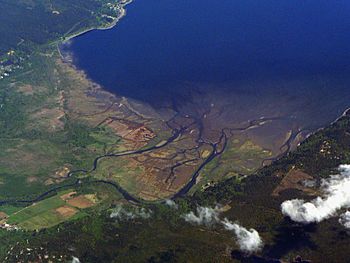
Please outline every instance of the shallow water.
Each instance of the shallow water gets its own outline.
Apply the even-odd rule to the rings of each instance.
[[[74,54],[74,63],[87,73],[89,77],[114,93],[150,103],[156,107],[166,104],[170,101],[190,101],[200,95],[211,98],[245,96],[244,104],[250,104],[250,96],[252,107],[265,96],[276,97],[276,101],[288,99],[293,109],[305,107],[305,115],[322,115],[322,122],[328,122],[340,114],[350,103],[349,77],[350,45],[350,3],[345,0],[336,1],[320,0],[299,1],[289,0],[222,0],[218,1],[200,0],[136,0],[127,7],[127,15],[111,30],[96,30],[77,37],[63,49]]]

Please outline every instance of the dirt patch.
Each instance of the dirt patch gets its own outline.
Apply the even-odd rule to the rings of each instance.
[[[64,105],[65,99],[65,95],[63,91],[60,91],[57,97],[53,98],[53,100],[50,100],[48,105],[57,105],[54,107],[46,107],[42,108],[33,114],[32,113],[32,118],[35,122],[35,125],[39,125],[51,132],[58,130],[62,130],[64,127],[64,121],[62,120],[65,115]]]
[[[70,199],[78,192],[73,191],[71,192],[70,192],[66,194],[61,195],[60,198],[65,201]]]
[[[33,86],[31,85],[22,85],[24,86],[20,86],[18,89],[18,91],[26,95],[30,95],[34,94]]]
[[[312,180],[314,178],[313,177],[300,170],[296,169],[291,169],[287,174],[282,180],[280,184],[276,187],[272,194],[273,196],[277,196],[283,191],[289,189],[295,189],[300,190],[306,192],[312,192],[312,190],[302,185],[302,181],[308,180]]]
[[[37,112],[33,115],[33,119],[36,123],[37,122],[47,129],[49,131],[53,131],[60,130],[64,128],[64,123],[61,119],[65,116],[65,112],[61,109],[57,107],[55,108],[50,109],[48,108],[44,108]]]
[[[206,158],[210,155],[210,151],[208,150],[203,150],[201,153],[201,158],[205,159]]]
[[[147,142],[148,141],[156,136],[152,131],[145,126],[142,126],[134,130],[125,137],[125,139],[129,139],[135,141],[143,142]]]
[[[33,183],[37,181],[38,181],[38,177],[32,176],[28,177],[27,177],[26,181],[28,182],[26,183]]]
[[[55,184],[55,181],[51,178],[47,179],[44,183],[44,185],[50,185]]]
[[[8,215],[6,213],[2,212],[0,212],[0,220],[7,219],[8,217]]]
[[[96,194],[87,194],[83,196],[95,204],[96,202],[97,204],[98,200]]]
[[[65,166],[59,170],[58,169],[55,173],[55,177],[58,178],[66,177],[67,175],[70,171],[70,169],[66,166]]]
[[[44,185],[49,185],[62,183],[65,179],[64,178],[60,179],[54,179],[51,178],[47,179],[44,183]]]
[[[118,135],[122,137],[124,137],[132,131],[132,129],[126,124],[120,121],[116,121],[111,118],[110,118],[106,120],[104,124],[112,129]]]
[[[78,212],[78,210],[72,207],[67,206],[64,206],[60,207],[54,210],[58,213],[63,217],[66,218],[68,218],[72,216]]]
[[[95,203],[88,198],[87,199],[84,195],[80,195],[80,196],[75,197],[71,199],[67,200],[67,203],[72,206],[79,208],[87,208],[93,206]]]
[[[148,128],[143,124],[135,122],[122,119],[116,118],[111,117],[111,118],[106,119],[102,124],[107,126],[114,130],[116,134],[125,139],[128,140],[139,142],[146,142],[150,140],[156,136],[154,132]]]
[[[42,93],[47,91],[47,87],[41,86],[33,86],[29,84],[25,84],[18,87],[17,90],[25,95],[32,95],[36,93]]]

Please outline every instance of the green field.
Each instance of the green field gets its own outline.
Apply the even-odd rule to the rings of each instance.
[[[77,89],[85,88],[82,83],[71,81],[70,77],[64,74],[55,62],[58,57],[58,52],[53,50],[55,55],[51,57],[38,54],[32,57],[30,63],[24,63],[24,68],[14,72],[11,78],[0,81],[0,101],[1,105],[0,124],[0,141],[2,148],[0,155],[0,198],[5,199],[24,199],[33,198],[39,194],[53,187],[47,180],[55,176],[56,172],[67,166],[71,169],[90,169],[94,159],[98,156],[113,151],[123,150],[121,139],[105,127],[93,127],[81,119],[70,119],[68,110],[65,105],[59,102],[60,95],[62,91],[68,92]]]
[[[292,224],[280,213],[280,202],[288,198],[305,198],[305,193],[289,188],[278,197],[270,195],[292,167],[302,170],[319,181],[335,171],[340,163],[350,163],[350,115],[345,116],[333,124],[311,136],[294,151],[269,166],[257,170],[263,159],[271,157],[271,153],[246,138],[230,140],[224,153],[207,165],[201,172],[201,182],[192,189],[191,195],[176,200],[177,208],[171,207],[159,202],[137,204],[127,203],[112,185],[94,183],[94,179],[102,179],[116,182],[132,194],[137,195],[145,188],[156,189],[149,181],[145,182],[144,168],[126,158],[107,158],[100,160],[97,170],[90,173],[74,174],[71,178],[57,177],[57,173],[65,168],[70,170],[83,169],[90,170],[96,156],[128,149],[124,141],[110,128],[96,125],[108,116],[102,115],[98,119],[84,114],[102,111],[104,104],[92,97],[85,96],[91,84],[74,70],[62,65],[56,44],[63,39],[89,28],[105,25],[108,21],[100,15],[110,13],[106,6],[107,0],[0,0],[0,77],[3,65],[13,65],[10,76],[0,80],[0,200],[30,200],[49,190],[81,179],[81,183],[74,188],[59,192],[28,206],[14,202],[0,206],[0,211],[10,216],[3,221],[23,229],[15,232],[0,228],[0,262],[39,262],[46,254],[53,263],[61,256],[65,262],[70,262],[73,256],[78,256],[82,262],[232,262],[231,253],[238,248],[233,235],[219,226],[192,225],[184,221],[183,215],[200,205],[213,207],[219,203],[230,207],[222,216],[238,221],[244,226],[257,229],[266,243],[266,254],[276,248],[286,240],[292,240],[289,245],[279,256],[286,262],[300,253],[317,262],[342,262],[348,258],[350,237],[335,218],[323,222],[316,227],[309,229],[302,225]],[[60,195],[77,190],[77,195],[96,193],[99,202],[93,207],[80,209],[67,203]],[[132,218],[120,220],[110,217],[111,211],[121,203],[128,207],[128,212],[142,209],[152,210],[150,218]],[[154,145],[170,135],[159,126],[156,130],[157,136],[146,147]],[[330,148],[330,155],[321,155],[320,150],[326,141]],[[307,246],[300,246],[294,240],[299,233]],[[70,213],[65,214],[56,210],[63,207]],[[241,174],[252,174],[246,179]],[[30,248],[31,253],[22,253]]]
[[[233,177],[237,178],[237,182],[239,182],[242,175],[249,175],[255,172],[260,167],[263,160],[271,157],[271,152],[264,149],[252,141],[244,139],[241,140],[237,139],[230,139],[224,152],[208,164],[205,167],[201,173],[201,179],[197,185],[191,189],[192,193],[216,183],[227,179]]]
[[[29,220],[43,214],[49,210],[51,210],[59,207],[65,204],[65,203],[58,195],[53,197],[52,197],[39,202],[25,208],[11,215],[7,221],[10,224],[20,224],[25,221]]]
[[[33,230],[51,227],[65,221],[69,219],[76,219],[82,217],[86,215],[86,213],[70,205],[59,196],[73,191],[70,188],[69,190],[63,191],[52,197],[48,198],[24,208],[19,210],[15,210],[9,214],[9,218],[5,221],[9,224],[18,226],[22,229],[29,230]],[[63,206],[72,208],[75,212],[74,215],[70,215],[66,216],[61,214],[56,211],[57,208],[63,207]],[[0,211],[8,212],[12,211],[10,209],[6,209],[2,210],[0,207]]]

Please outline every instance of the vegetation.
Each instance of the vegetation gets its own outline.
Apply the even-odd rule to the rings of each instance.
[[[82,30],[86,28],[100,26],[98,17],[101,17],[102,11],[107,11],[106,4],[109,1],[101,0],[76,0],[66,1],[62,0],[54,1],[45,0],[35,1],[21,1],[1,0],[2,7],[0,11],[0,22],[1,26],[0,31],[2,38],[0,45],[0,56],[11,50],[21,51],[26,53],[39,45],[44,45],[51,41],[55,41],[63,36],[72,34],[78,30]]]
[[[251,142],[230,141],[225,152],[206,167],[202,172],[205,177],[192,197],[178,198],[174,207],[160,202],[129,205],[128,209],[148,209],[153,212],[150,218],[132,218],[121,220],[110,217],[112,209],[124,202],[113,184],[98,183],[100,179],[117,182],[133,194],[141,193],[145,170],[124,158],[100,160],[98,169],[91,172],[94,161],[97,156],[130,149],[130,144],[109,127],[98,125],[107,118],[109,114],[101,113],[100,119],[93,119],[97,112],[101,112],[100,102],[92,96],[88,97],[87,84],[82,77],[59,64],[59,55],[54,44],[75,33],[111,22],[101,14],[114,15],[113,11],[104,0],[47,1],[43,0],[25,1],[0,1],[3,7],[0,11],[0,33],[4,40],[0,44],[1,70],[11,67],[11,76],[4,78],[0,82],[0,141],[2,148],[0,155],[0,211],[10,216],[4,222],[22,228],[13,232],[0,228],[0,262],[34,261],[47,255],[49,260],[71,261],[72,256],[78,256],[82,262],[232,262],[231,253],[238,248],[231,234],[216,224],[211,227],[195,226],[185,222],[182,215],[195,209],[199,205],[212,207],[219,203],[228,207],[222,215],[258,230],[266,244],[260,256],[289,259],[300,253],[315,261],[342,262],[346,260],[349,238],[340,226],[331,220],[323,223],[314,228],[291,223],[280,214],[280,203],[287,198],[312,197],[297,189],[287,189],[277,196],[272,196],[272,192],[291,169],[300,169],[318,181],[333,172],[340,163],[350,163],[350,115],[344,116],[335,123],[311,136],[294,151],[274,163],[255,172],[255,167],[264,159],[269,157],[270,153]],[[74,191],[77,197],[95,193],[98,201],[95,205],[84,208],[73,205],[61,196]],[[155,145],[168,136],[168,132],[163,132],[141,148]],[[330,248],[336,245],[337,256]],[[253,171],[254,175],[247,177],[242,176]],[[242,154],[248,162],[240,162]],[[40,198],[40,193],[49,193]],[[21,253],[25,248],[28,253]]]
[[[279,203],[287,198],[300,197],[304,196],[303,192],[293,191],[287,191],[280,196],[272,197],[271,193],[281,179],[275,176],[278,173],[284,173],[294,166],[302,167],[318,180],[328,172],[336,168],[338,164],[348,162],[350,143],[348,136],[350,125],[350,116],[346,116],[330,126],[310,137],[294,152],[271,165],[260,170],[256,174],[239,183],[234,177],[200,192],[196,192],[195,196],[176,200],[176,208],[163,204],[151,204],[144,208],[152,210],[152,216],[147,219],[138,218],[130,219],[122,219],[110,218],[111,209],[101,209],[94,210],[81,219],[67,222],[41,232],[31,237],[27,237],[30,241],[28,246],[35,251],[45,242],[45,251],[39,251],[22,257],[26,260],[33,260],[44,252],[51,257],[63,255],[68,259],[74,255],[87,262],[183,262],[187,261],[204,262],[235,262],[227,251],[228,246],[233,252],[237,248],[231,233],[215,225],[211,227],[197,226],[186,223],[182,216],[200,205],[213,206],[218,202],[229,205],[229,209],[224,211],[222,216],[237,220],[246,227],[253,227],[259,231],[266,244],[261,256],[280,258],[288,260],[299,254],[316,262],[324,259],[330,262],[345,262],[348,240],[346,236],[341,239],[336,238],[343,232],[342,227],[331,220],[327,220],[317,228],[290,223],[280,212]],[[335,149],[331,154],[323,155],[319,148],[331,139],[330,149]],[[338,254],[331,253],[334,240],[337,240]],[[11,256],[22,248],[24,244],[15,247]],[[318,159],[322,158],[323,167],[319,167]],[[72,246],[76,249],[73,253],[69,250]],[[310,245],[302,245],[298,242],[303,242]],[[10,239],[16,240],[17,235]],[[4,240],[10,240],[7,235]],[[202,252],[198,253],[199,246]]]

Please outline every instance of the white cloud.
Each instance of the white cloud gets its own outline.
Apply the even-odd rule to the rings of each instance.
[[[232,222],[225,218],[221,223],[224,225],[225,229],[226,229],[235,233],[236,239],[241,251],[248,253],[252,253],[261,250],[263,243],[261,238],[259,234],[256,230],[252,228],[248,230],[242,226],[236,223],[232,223]]]
[[[340,216],[339,223],[341,224],[346,228],[350,229],[350,211],[348,211],[344,213]]]
[[[176,202],[170,199],[166,199],[168,200],[165,200],[165,204],[170,207],[177,209],[178,208],[178,204],[176,204]]]
[[[71,263],[80,263],[80,262],[79,258],[73,256],[72,259]]]
[[[192,223],[198,224],[199,225],[203,224],[208,226],[219,221],[219,213],[220,211],[218,207],[213,208],[207,207],[203,207],[199,206],[196,210],[196,213],[192,212],[192,211],[184,216],[185,221]]]
[[[236,240],[239,246],[240,250],[246,253],[251,253],[259,251],[263,245],[262,239],[260,237],[258,232],[254,229],[250,229],[248,230],[236,223],[231,223],[226,217],[223,221],[219,217],[221,210],[219,205],[214,208],[206,207],[200,207],[196,208],[196,213],[192,212],[189,213],[184,216],[184,219],[188,222],[200,225],[210,226],[214,224],[219,223],[223,225],[226,230],[233,231],[235,235]]]
[[[322,181],[321,188],[323,192],[323,196],[317,198],[309,202],[305,202],[304,200],[296,199],[286,201],[282,203],[281,208],[283,214],[290,217],[293,221],[305,223],[318,222],[333,216],[341,209],[350,207],[350,165],[341,165],[339,168],[340,174],[330,176],[329,178]]]
[[[110,216],[112,218],[114,218],[122,220],[128,220],[137,218],[141,218],[146,219],[151,217],[152,211],[144,208],[136,208],[132,210],[127,210],[121,206],[117,206],[113,211]]]

